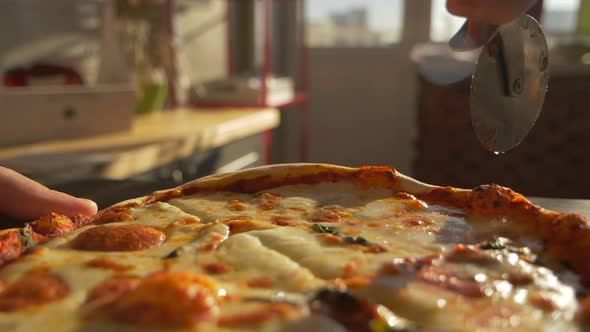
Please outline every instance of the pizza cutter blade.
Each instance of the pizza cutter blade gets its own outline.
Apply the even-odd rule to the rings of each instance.
[[[476,69],[472,77],[470,93],[470,109],[472,124],[477,138],[486,149],[497,154],[507,152],[520,144],[535,124],[543,105],[548,86],[548,49],[543,30],[535,19],[526,14],[513,21],[500,26],[475,29],[468,29],[470,24],[478,24],[468,22],[450,42],[451,47],[459,50],[477,46],[478,41],[485,44],[476,63]],[[484,31],[470,42],[461,42],[466,30]]]

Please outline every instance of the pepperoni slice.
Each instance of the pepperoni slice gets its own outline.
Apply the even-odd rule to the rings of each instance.
[[[199,322],[212,320],[216,316],[217,298],[215,288],[210,280],[205,276],[188,272],[161,272],[144,278],[136,288],[129,291],[118,297],[107,309],[107,313],[115,320],[122,322],[151,327],[156,326],[181,328],[190,327]]]
[[[482,265],[497,264],[498,260],[496,256],[479,249],[478,247],[471,245],[458,244],[454,246],[453,250],[446,254],[446,259],[451,262],[466,262],[480,264]]]
[[[257,197],[253,200],[258,203],[258,205],[259,209],[264,210],[270,210],[274,209],[275,205],[282,200],[282,197],[266,192],[257,195]]]
[[[90,267],[106,269],[115,271],[120,272],[129,270],[134,268],[133,266],[119,263],[115,261],[105,257],[99,257],[90,260],[85,263],[86,266]]]
[[[112,279],[104,281],[96,286],[87,293],[86,303],[92,302],[109,297],[114,299],[120,295],[133,289],[137,287],[141,279],[137,277],[131,276],[126,276],[122,277],[116,277]]]
[[[253,220],[248,217],[238,217],[222,221],[226,225],[230,228],[230,234],[236,234],[250,231],[252,230],[265,229],[269,228],[269,226]]]
[[[254,288],[272,288],[273,284],[273,280],[271,278],[265,277],[261,277],[263,278],[258,278],[250,280],[247,283],[248,286]]]
[[[228,209],[231,211],[243,211],[247,209],[247,205],[245,204],[241,201],[236,199],[233,199],[228,201]]]
[[[11,231],[0,232],[0,266],[19,257],[23,251],[23,242],[21,237],[18,231]]]
[[[230,271],[230,267],[224,264],[217,262],[212,262],[214,263],[203,264],[203,269],[207,272],[211,274],[221,274],[226,273]]]
[[[484,284],[474,280],[464,279],[449,273],[443,269],[440,269],[436,267],[428,267],[418,272],[417,279],[422,282],[440,287],[453,292],[472,298],[477,298],[486,296]]]
[[[154,228],[140,225],[124,225],[120,226],[98,226],[87,230],[81,233],[73,240],[71,244],[73,248],[81,250],[96,251],[135,251],[142,250],[161,245],[166,237],[164,233]]]
[[[35,232],[49,237],[53,237],[58,236],[74,229],[75,229],[75,226],[71,219],[63,215],[60,215],[55,213],[51,213],[50,215],[41,218],[31,223],[32,228]]]
[[[21,279],[7,286],[0,294],[0,312],[13,312],[25,309],[30,306],[45,304],[59,300],[65,297],[69,292],[67,285],[60,279],[54,276],[47,274],[32,274]]]
[[[335,211],[330,209],[321,208],[317,210],[316,210],[312,218],[313,223],[314,222],[326,222],[324,223],[333,222],[337,222],[341,221],[342,217],[336,212]]]
[[[544,296],[540,294],[534,294],[536,293],[530,294],[529,292],[528,301],[529,303],[538,308],[546,312],[551,312],[557,309],[557,305],[556,304],[551,298]]]
[[[272,220],[273,224],[280,226],[290,226],[294,224],[294,219],[291,217],[284,215],[279,215],[272,217]]]
[[[404,227],[409,228],[416,228],[425,227],[433,223],[432,222],[432,221],[427,218],[421,217],[411,217],[403,220],[401,223]]]
[[[331,234],[327,233],[321,233],[323,234],[318,234],[317,237],[321,239],[325,242],[331,244],[339,244],[343,243],[343,242],[342,238],[336,235]]]
[[[140,281],[140,279],[136,277],[118,277],[113,279],[107,280],[91,289],[87,295],[85,304],[100,307],[104,306],[113,302],[120,296],[125,293],[128,292],[137,287]]]

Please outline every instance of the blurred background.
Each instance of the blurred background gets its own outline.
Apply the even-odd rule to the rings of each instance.
[[[590,0],[539,0],[530,12],[544,26],[551,51],[549,92],[542,112],[529,137],[514,151],[497,156],[482,149],[473,133],[469,116],[469,82],[478,52],[452,53],[446,43],[464,21],[447,13],[443,0],[6,0],[0,2],[3,18],[0,24],[0,68],[4,79],[0,91],[0,165],[14,169],[53,188],[98,200],[101,206],[211,174],[271,163],[300,162],[325,162],[351,166],[384,164],[425,182],[469,188],[494,181],[530,196],[590,199],[590,111]]]

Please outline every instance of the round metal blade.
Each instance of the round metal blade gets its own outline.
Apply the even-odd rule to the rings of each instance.
[[[527,15],[523,15],[518,19],[504,26],[505,32],[517,34],[522,34],[523,38],[512,38],[500,41],[497,37],[489,41],[483,49],[478,59],[471,83],[470,108],[472,124],[477,137],[484,147],[490,151],[500,153],[513,149],[521,143],[535,123],[543,105],[548,85],[548,50],[546,40],[542,29],[535,19]],[[498,48],[506,49],[520,47],[524,52],[524,64],[519,64],[522,69],[524,84],[518,86],[519,82],[507,82],[505,68],[501,61],[512,61],[508,59],[500,59]],[[506,93],[507,88],[521,91],[516,97]],[[507,62],[506,67],[510,68],[511,64]]]

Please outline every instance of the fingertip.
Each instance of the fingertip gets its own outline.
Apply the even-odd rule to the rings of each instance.
[[[82,214],[86,216],[90,216],[96,214],[98,210],[98,208],[97,204],[93,201],[88,199],[82,198],[78,198],[81,202],[80,214]]]
[[[96,203],[90,200],[82,198],[78,198],[58,191],[52,190],[14,171],[0,166],[0,199],[0,214],[23,220],[33,220],[50,214],[53,212],[71,217],[78,215],[90,216],[96,214],[98,208]]]
[[[46,206],[49,208],[54,208],[53,212],[65,215],[70,216],[80,215],[89,216],[93,215],[97,213],[98,208],[97,204],[93,201],[85,198],[80,198],[64,193],[52,190],[53,194],[52,197],[52,201],[51,205]]]

